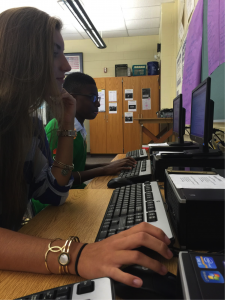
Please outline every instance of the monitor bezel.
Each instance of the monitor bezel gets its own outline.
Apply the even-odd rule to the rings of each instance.
[[[192,91],[191,112],[190,136],[191,140],[203,145],[207,146],[208,144],[209,127],[208,124],[210,113],[210,95],[211,79],[212,78],[208,77],[201,83]],[[193,104],[192,106],[193,100],[193,94],[203,86],[206,85],[206,94],[205,107],[204,126],[204,133],[203,138],[192,134],[192,129],[191,131],[192,123],[192,114]]]
[[[178,133],[174,131],[174,121],[173,124],[173,134],[180,139],[183,135],[182,126],[182,106],[183,108],[182,101],[183,103],[182,98],[182,94],[179,94],[173,101],[173,122],[174,120],[174,103],[175,101],[179,101],[180,102],[179,115],[178,125],[179,127]]]

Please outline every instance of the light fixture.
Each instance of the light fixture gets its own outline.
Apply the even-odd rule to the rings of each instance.
[[[80,3],[79,0],[63,0],[63,1],[67,7],[79,23],[84,30],[92,40],[99,49],[103,49],[107,47],[103,40],[99,34],[95,27],[89,18],[84,9]]]

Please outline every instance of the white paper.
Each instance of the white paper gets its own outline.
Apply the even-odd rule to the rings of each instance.
[[[148,144],[149,147],[160,146],[168,146],[168,143],[152,143]]]
[[[133,112],[137,111],[137,101],[128,101],[128,111],[131,112],[132,111]]]
[[[105,112],[105,91],[104,89],[100,90],[102,89],[98,89],[98,96],[101,97],[100,102],[100,107],[98,109],[99,112]]]
[[[180,40],[182,40],[184,33],[184,28],[182,23],[181,21],[179,28],[179,36]]]
[[[117,102],[115,103],[109,103],[109,113],[112,114],[116,114],[117,112]]]
[[[133,112],[125,112],[125,123],[133,123]]]
[[[117,91],[109,91],[109,102],[116,102],[117,100]]]
[[[157,153],[156,156],[161,156],[161,154],[166,153],[182,153],[184,152],[170,151],[161,151]]]
[[[177,189],[183,188],[192,189],[225,189],[225,178],[219,175],[203,175],[195,174],[191,175],[181,174],[177,175],[171,174],[170,176]]]
[[[151,110],[151,98],[146,98],[148,99],[142,99],[142,110]]]
[[[133,89],[125,89],[125,100],[133,100]]]
[[[186,2],[187,16],[187,20],[189,20],[189,18],[194,8],[194,0],[187,0]]]

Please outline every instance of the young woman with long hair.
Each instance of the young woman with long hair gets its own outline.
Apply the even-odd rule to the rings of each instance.
[[[66,271],[75,275],[75,264],[78,253],[82,249],[76,271],[83,277],[88,279],[107,276],[129,285],[137,287],[142,286],[142,280],[135,276],[123,272],[119,268],[124,264],[139,264],[164,275],[167,271],[166,267],[160,263],[133,249],[143,246],[150,248],[158,252],[166,258],[170,259],[172,254],[168,248],[170,242],[167,236],[159,229],[146,223],[142,223],[128,230],[108,238],[100,242],[85,245],[77,242],[59,240],[53,241],[17,233],[29,199],[33,197],[45,203],[60,205],[64,203],[73,180],[71,176],[71,170],[73,150],[74,118],[76,110],[76,100],[62,88],[63,78],[70,67],[63,53],[64,45],[60,32],[62,25],[60,21],[37,9],[30,7],[8,9],[0,14],[0,246],[0,269],[6,270],[32,272],[46,274],[59,273],[58,253],[47,252],[49,245],[61,247],[69,250],[70,261],[68,262]],[[59,123],[59,135],[56,159],[52,162],[48,144],[42,124],[37,116],[37,110],[45,100]]]

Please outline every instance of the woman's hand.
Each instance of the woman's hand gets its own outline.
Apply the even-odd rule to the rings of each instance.
[[[119,269],[122,265],[137,264],[153,270],[161,275],[165,275],[167,272],[167,268],[161,263],[151,258],[136,250],[131,250],[143,246],[144,246],[157,252],[167,259],[171,259],[174,256],[167,246],[170,244],[170,240],[161,229],[144,222],[125,231],[107,238],[102,241],[87,245],[83,250],[80,257],[78,265],[78,271],[81,276],[88,279],[95,278],[104,277],[106,276],[130,286],[137,287],[141,287],[143,283],[141,279],[130,274],[126,273]]]
[[[74,120],[76,113],[76,99],[64,89],[62,91],[62,100],[64,104],[64,122],[63,127],[68,130],[70,129],[74,129]],[[73,126],[72,127],[72,128],[69,127]]]

